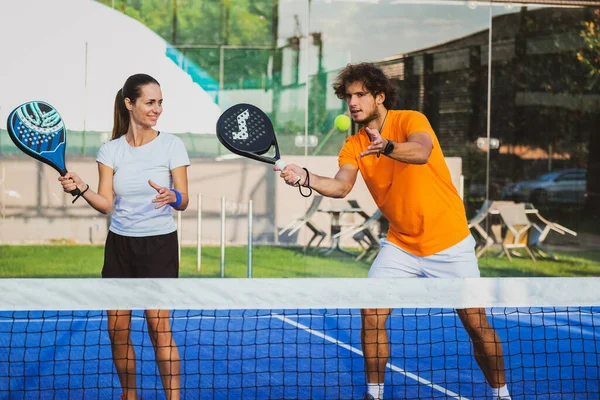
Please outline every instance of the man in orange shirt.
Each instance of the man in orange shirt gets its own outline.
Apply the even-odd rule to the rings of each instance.
[[[336,95],[347,102],[353,121],[364,126],[357,134],[348,138],[339,155],[339,170],[334,178],[322,177],[291,163],[280,175],[289,185],[295,185],[300,177],[300,185],[309,186],[324,196],[342,198],[349,194],[360,172],[375,202],[390,224],[387,238],[382,241],[382,248],[370,269],[368,276],[376,278],[398,278],[415,277],[456,278],[479,277],[479,269],[474,250],[475,242],[469,230],[463,203],[453,183],[437,138],[426,117],[417,111],[391,110],[395,96],[395,88],[382,71],[369,62],[347,66],[339,75],[334,85]],[[506,383],[503,350],[496,332],[489,324],[483,308],[456,310],[471,339],[476,360],[492,389],[492,395],[495,400],[510,400]],[[382,399],[384,376],[389,356],[389,342],[386,323],[392,309],[363,309],[361,337],[367,378],[367,392],[364,399]]]

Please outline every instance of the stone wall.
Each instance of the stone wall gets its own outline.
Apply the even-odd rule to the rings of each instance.
[[[226,244],[231,245],[243,245],[247,243],[248,233],[248,200],[252,199],[253,215],[253,239],[255,244],[271,244],[275,243],[302,244],[311,237],[305,228],[292,237],[278,237],[277,231],[294,219],[303,216],[313,198],[306,199],[299,194],[298,189],[285,185],[270,165],[241,158],[224,160],[206,159],[192,159],[192,164],[188,170],[190,205],[181,215],[181,237],[184,244],[191,245],[197,243],[198,195],[201,195],[201,238],[203,244],[212,245],[220,243],[221,231],[221,197],[225,197],[226,223]],[[95,211],[82,199],[71,205],[72,196],[63,193],[62,188],[57,180],[59,174],[51,168],[27,157],[20,156],[0,159],[0,243],[22,244],[55,241],[64,241],[76,243],[104,243],[110,218]],[[347,198],[357,200],[368,215],[375,211],[376,207],[360,175],[350,195],[345,199],[323,199],[320,209],[348,207]],[[337,157],[326,156],[322,157],[287,157],[286,162],[302,165],[320,175],[333,176],[337,171]],[[67,160],[67,168],[79,174],[93,189],[97,188],[98,180],[97,165],[92,157]],[[326,213],[319,212],[312,219],[315,225],[329,233],[331,217]],[[460,159],[449,159],[455,185],[459,185]],[[360,222],[362,217],[347,215],[341,222],[346,225]]]

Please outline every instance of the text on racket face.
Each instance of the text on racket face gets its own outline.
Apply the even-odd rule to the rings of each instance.
[[[244,140],[248,138],[248,134],[246,122],[250,115],[249,111],[247,109],[240,113],[237,117],[237,119],[239,132],[232,132],[233,139],[238,140]]]

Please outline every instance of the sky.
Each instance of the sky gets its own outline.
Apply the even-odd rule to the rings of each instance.
[[[308,2],[296,0],[280,0],[280,20],[279,33],[281,39],[294,35],[296,28],[294,15],[298,15],[300,22],[300,30],[304,36],[308,32],[322,32],[324,39],[324,62],[326,69],[335,69],[350,62],[369,61],[376,61],[439,44],[475,33],[489,28],[490,5],[476,1],[426,0],[314,0],[310,1],[310,20],[308,16]],[[492,9],[493,15],[518,12],[520,6],[511,4],[493,4]],[[316,57],[316,51],[312,50],[311,57]]]

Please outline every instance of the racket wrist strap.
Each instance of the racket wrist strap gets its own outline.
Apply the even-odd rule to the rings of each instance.
[[[89,184],[85,184],[87,185],[86,189],[80,192],[75,198],[72,202],[73,205],[80,197],[82,197],[87,192],[90,187]]]
[[[306,167],[305,169],[303,166],[303,168],[306,173],[306,178],[304,184],[298,186],[300,194],[304,197],[310,197],[312,194],[312,189],[310,186],[310,174]],[[307,187],[308,189],[307,195],[302,191],[302,187]]]
[[[174,193],[175,193],[176,197],[176,201],[173,203],[168,204],[173,208],[176,208],[180,206],[182,202],[182,195],[177,190],[173,189],[170,190]]]

